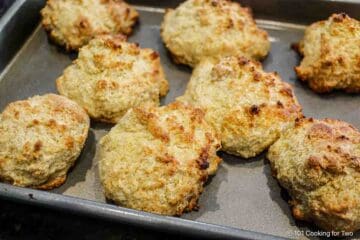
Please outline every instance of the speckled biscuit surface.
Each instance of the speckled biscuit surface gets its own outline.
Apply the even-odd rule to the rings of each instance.
[[[138,18],[138,14],[137,11],[122,0],[48,0],[45,7],[41,10],[42,20],[42,25],[49,34],[49,37],[58,44],[65,47],[68,50],[76,50],[90,41],[95,36],[103,34],[117,34],[119,33],[128,35],[132,32],[132,28]]]
[[[161,28],[161,36],[166,46],[172,54],[175,61],[179,63],[186,64],[194,67],[202,58],[207,57],[235,55],[241,55],[258,60],[264,58],[268,53],[270,46],[267,33],[257,27],[249,9],[241,7],[238,3],[225,0],[189,0],[182,3],[176,10],[170,9],[166,12]]]
[[[297,51],[304,57],[300,65],[295,68],[297,74],[300,79],[308,83],[311,89],[318,93],[328,92],[339,89],[348,92],[360,92],[360,22],[351,18],[344,14],[334,14],[327,20],[317,22],[311,25],[306,29],[304,39],[299,43]]]
[[[184,95],[178,98],[178,100],[189,103],[206,110],[206,120],[213,125],[221,137],[222,145],[222,149],[229,153],[241,156],[246,158],[253,157],[260,153],[273,143],[280,135],[285,130],[294,125],[295,119],[302,116],[301,109],[294,95],[290,85],[282,81],[276,73],[267,73],[263,71],[260,63],[248,60],[245,57],[226,57],[219,60],[207,59],[203,60],[194,70]]]
[[[134,43],[128,43],[120,36],[114,36],[106,35],[94,39],[87,45],[80,49],[78,58],[68,67],[64,71],[63,75],[57,79],[57,89],[63,95],[75,101],[83,107],[91,117],[97,120],[105,122],[116,123],[126,112],[129,108],[145,104],[158,105],[160,97],[166,95],[168,88],[168,83],[165,78],[160,62],[160,57],[156,52],[150,49],[143,49]]]
[[[18,101],[9,104],[0,115],[0,179],[18,186],[45,189],[50,189],[59,186],[65,181],[68,169],[72,166],[79,155],[82,149],[88,134],[89,126],[89,118],[85,111],[74,102],[64,97],[53,94],[32,97],[26,100]]]
[[[288,131],[269,149],[268,155],[274,175],[283,187],[287,189],[293,199],[292,204],[293,214],[296,219],[303,220],[312,221],[325,230],[344,231],[355,231],[360,229],[360,132],[349,124],[341,121],[328,119],[322,120],[304,119],[296,123],[295,128]]]
[[[215,153],[221,145],[212,128],[204,121],[204,114],[201,110],[176,102],[160,108],[152,107],[130,109],[127,113],[109,133],[100,140],[100,159],[99,166],[100,178],[104,188],[106,197],[123,206],[140,210],[166,215],[180,215],[185,211],[190,211],[197,208],[197,202],[209,173],[214,173],[221,160]]]

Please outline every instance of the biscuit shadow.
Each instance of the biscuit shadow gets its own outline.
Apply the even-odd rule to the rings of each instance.
[[[218,169],[216,174],[212,176],[210,176],[204,186],[204,190],[199,199],[199,209],[191,212],[189,212],[183,215],[183,218],[193,220],[195,220],[201,217],[204,213],[211,212],[215,212],[219,210],[220,210],[220,206],[217,200],[218,191],[222,182],[227,181],[228,170],[223,166],[221,164]]]
[[[265,151],[258,155],[254,157],[246,159],[239,156],[233,155],[222,151],[220,152],[219,153],[219,157],[221,157],[225,163],[231,166],[235,166],[235,165],[240,167],[251,168],[257,167],[261,165],[263,165],[263,161],[260,160],[266,159],[265,158],[267,151]]]
[[[326,93],[318,93],[314,91],[310,88],[308,83],[303,81],[298,78],[293,78],[290,80],[294,81],[294,85],[295,89],[300,89],[305,92],[303,94],[309,95],[315,97],[325,100],[333,101],[337,98],[349,98],[358,97],[358,94],[356,93],[348,93],[342,90],[334,90],[330,92]]]
[[[93,159],[95,155],[96,151],[96,143],[95,136],[92,130],[89,130],[88,137],[86,141],[85,145],[80,155],[76,161],[73,167],[69,170],[66,182],[61,186],[60,187],[53,190],[52,191],[52,192],[61,194],[63,193],[68,189],[74,186],[78,183],[84,181],[85,181],[87,172],[91,169]]]
[[[290,80],[294,83],[295,92],[297,89],[301,89],[306,94],[314,95],[315,96],[320,95],[318,94],[317,94],[311,90],[307,82],[305,82],[296,77],[292,77]]]
[[[95,199],[101,199],[102,202],[109,203],[106,199],[105,196],[103,187],[100,179],[99,168],[99,154],[97,154],[101,151],[98,151],[99,145],[99,143],[96,147],[96,153],[93,159],[93,165],[92,170],[95,171],[94,174],[94,180],[93,187],[95,195]]]
[[[309,223],[302,221],[295,220],[292,215],[290,206],[288,203],[291,199],[291,198],[286,189],[284,189],[272,175],[271,170],[270,164],[267,158],[266,159],[265,157],[264,162],[265,167],[263,168],[263,172],[264,174],[267,178],[267,184],[270,190],[269,193],[272,200],[277,203],[284,214],[288,217],[289,223],[292,226],[296,226],[299,230],[315,232],[319,230],[320,230],[310,223]],[[307,236],[308,239],[324,239],[322,238]]]
[[[131,32],[129,35],[125,35],[120,33],[121,35],[125,36],[127,41],[130,42],[134,42],[131,38],[137,35],[141,30],[141,16],[139,16],[139,17],[136,21],[132,27],[132,31]]]
[[[90,124],[91,129],[98,130],[105,130],[110,131],[113,126],[114,128],[115,124],[107,123],[91,120],[91,124]]]
[[[309,96],[322,98],[325,99],[333,99],[336,95],[335,96],[334,92],[328,93],[317,93],[312,90],[309,86],[307,82],[303,81],[300,79],[296,77],[290,79],[293,81],[295,90],[299,90],[303,91],[303,95],[305,94]]]
[[[166,78],[169,84],[169,91],[166,96],[161,99],[161,105],[165,105],[169,103],[174,101],[177,97],[183,95],[192,72],[192,69],[188,66],[180,64],[176,64],[172,59],[171,54],[166,48],[161,39],[162,38],[157,38],[157,46],[158,52],[160,56],[162,65],[163,66]]]
[[[263,67],[265,71],[273,71],[273,69],[269,67],[273,66],[272,65],[275,58],[274,58],[273,54],[270,49],[270,52],[259,62],[261,62]]]
[[[166,66],[169,69],[176,69],[177,71],[184,72],[190,74],[192,73],[192,69],[191,67],[184,64],[178,63],[175,62],[174,59],[173,55],[171,53],[166,47],[162,41],[161,37],[160,39],[159,37],[157,45],[159,46],[158,52],[160,55],[162,64]]]
[[[59,46],[55,41],[50,38],[46,32],[45,32],[48,44],[49,47],[56,50],[56,52],[61,53],[59,54],[67,55],[71,61],[75,60],[78,56],[78,52],[74,50],[68,51],[70,50],[66,50],[64,46]]]
[[[45,35],[46,40],[48,44],[47,46],[53,50],[54,50],[58,53],[63,54],[61,55],[66,55],[70,58],[69,59],[73,61],[74,60],[78,57],[78,51],[72,50],[65,50],[67,49],[63,46],[58,45],[54,40],[50,38],[48,33],[44,30],[42,28],[42,34]]]

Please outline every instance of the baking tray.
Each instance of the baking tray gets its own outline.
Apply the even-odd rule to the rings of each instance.
[[[3,0],[1,1],[0,2],[0,17],[4,16],[3,15],[6,11],[11,5],[13,2],[13,0]]]
[[[200,211],[185,214],[180,218],[160,216],[115,206],[105,201],[97,170],[97,142],[112,126],[92,122],[86,146],[64,185],[50,192],[20,188],[5,184],[0,184],[0,197],[17,201],[70,211],[76,213],[144,227],[201,237],[250,239],[307,238],[298,231],[318,231],[312,225],[294,221],[287,203],[288,196],[271,175],[269,165],[263,154],[248,161],[222,153],[220,154],[224,161],[217,173],[208,183],[200,199]],[[325,18],[334,12],[346,12],[355,18],[360,18],[360,4],[353,1],[342,2],[338,1],[270,0],[266,1],[256,0],[239,1],[253,8],[258,24],[269,32],[272,44],[271,52],[263,63],[266,70],[279,72],[283,79],[294,86],[295,93],[303,107],[305,115],[318,118],[330,117],[345,120],[360,128],[360,96],[345,94],[339,92],[323,95],[315,94],[297,80],[293,68],[300,60],[295,52],[290,49],[290,44],[299,40],[303,36],[304,25]],[[55,80],[77,55],[68,54],[48,42],[45,32],[39,25],[39,11],[46,1],[36,0],[17,0],[0,21],[0,111],[4,108],[9,102],[48,92],[56,92]],[[151,47],[159,52],[170,86],[170,93],[162,100],[162,104],[168,103],[183,93],[191,72],[189,68],[173,64],[160,38],[159,28],[165,8],[177,6],[181,1],[131,0],[140,12],[140,21],[129,41],[139,42],[142,47]],[[359,232],[352,238],[360,238]]]

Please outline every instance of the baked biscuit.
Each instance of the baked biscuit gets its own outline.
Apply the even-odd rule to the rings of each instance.
[[[103,34],[119,34],[119,33],[128,35],[132,32],[132,28],[138,19],[138,15],[137,11],[122,0],[48,0],[45,7],[41,10],[42,20],[42,25],[48,33],[50,38],[59,45],[63,46],[68,50],[76,50],[89,42],[95,36]]]
[[[333,14],[328,20],[317,22],[311,25],[306,29],[304,39],[296,46],[299,53],[304,56],[300,66],[295,68],[297,75],[302,81],[307,82],[312,90],[320,93],[329,92],[333,90],[341,89],[347,92],[360,92],[360,22],[347,16],[346,14]]]
[[[78,59],[75,60],[73,64],[66,68],[62,76],[57,79],[57,89],[63,95],[75,101],[87,111],[91,118],[105,122],[116,123],[126,112],[129,108],[145,104],[159,105],[159,97],[165,96],[168,90],[168,83],[165,78],[163,70],[160,63],[160,57],[156,52],[150,49],[141,49],[136,43],[128,43],[120,36],[114,36],[106,35],[91,40],[89,44],[80,49]]]
[[[294,217],[299,220],[304,220],[313,222],[320,227],[328,231],[356,231],[360,229],[360,132],[349,124],[341,121],[328,119],[323,120],[303,119],[296,123],[295,128],[287,131],[275,144],[270,147],[268,155],[274,175],[283,187],[287,189],[293,199],[291,203]]]
[[[202,60],[194,70],[184,95],[178,98],[179,101],[185,102],[201,108],[206,111],[206,120],[213,125],[221,137],[222,145],[222,150],[245,158],[253,157],[260,153],[272,144],[280,135],[285,130],[293,126],[295,122],[295,119],[302,116],[301,109],[290,85],[282,81],[276,73],[267,73],[263,71],[260,63],[249,60],[243,57],[237,57],[233,56],[223,58],[219,60],[207,59]]]
[[[44,189],[51,189],[59,186],[64,183],[69,169],[78,157],[83,147],[88,134],[89,126],[89,118],[85,111],[74,102],[64,97],[53,94],[32,97],[26,100],[18,101],[9,104],[0,115],[0,180],[17,186]]]
[[[209,173],[214,173],[221,160],[215,153],[221,145],[212,128],[204,121],[204,114],[201,110],[176,102],[160,108],[150,107],[130,109],[127,113],[109,133],[100,140],[99,166],[100,178],[104,188],[106,197],[123,206],[131,208],[166,215],[180,215],[185,211],[190,211],[197,208],[197,202]]]
[[[257,27],[251,13],[250,9],[241,7],[239,3],[226,0],[187,0],[174,10],[167,10],[161,28],[161,35],[166,47],[170,50],[175,62],[189,65],[193,67],[200,62],[202,58],[207,57],[236,55],[242,55],[252,59],[260,60],[264,58],[268,53],[270,46],[267,33]]]

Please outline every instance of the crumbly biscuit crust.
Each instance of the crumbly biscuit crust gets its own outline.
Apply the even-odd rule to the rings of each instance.
[[[69,50],[76,50],[89,42],[93,37],[103,34],[120,34],[118,33],[129,35],[132,31],[133,26],[137,21],[139,14],[135,9],[122,0],[48,0],[45,7],[41,10],[42,20],[42,25],[49,34],[49,36],[53,41]]]
[[[250,9],[241,7],[239,3],[226,0],[188,0],[183,3],[177,8],[167,10],[161,28],[161,36],[166,46],[171,52],[175,62],[189,65],[193,67],[200,62],[201,58],[208,57],[236,55],[241,55],[258,60],[263,59],[268,53],[270,46],[268,35],[265,31],[258,28],[252,16]]]
[[[165,78],[163,70],[160,63],[160,57],[156,52],[150,49],[141,49],[138,44],[126,42],[122,36],[116,36],[104,35],[91,40],[89,44],[80,49],[78,58],[68,67],[64,71],[63,75],[57,79],[57,89],[63,95],[75,101],[83,107],[93,119],[105,122],[116,123],[126,112],[129,108],[139,106],[143,104],[159,105],[159,98],[166,95],[168,88],[168,83]]]
[[[328,20],[317,22],[311,25],[306,29],[304,38],[299,44],[297,49],[304,57],[299,67],[295,67],[295,71],[301,80],[308,83],[311,89],[320,93],[329,92],[333,90],[343,90],[347,92],[360,92],[360,22],[351,18],[345,14],[333,14]]]
[[[360,132],[349,124],[341,121],[329,119],[320,120],[308,119],[303,119],[298,121],[294,129],[288,130],[269,150],[268,155],[274,175],[283,187],[287,188],[293,200],[291,202],[294,218],[301,220],[311,221],[326,230],[343,231],[356,231],[360,229]]]
[[[204,114],[201,110],[176,102],[160,108],[152,107],[130,109],[127,113],[109,133],[100,140],[100,161],[99,166],[100,178],[104,187],[106,197],[123,206],[140,210],[167,215],[180,215],[185,211],[190,211],[197,208],[197,202],[209,173],[214,173],[221,160],[215,153],[220,147],[220,142],[211,127],[205,122]]]
[[[194,70],[191,78],[184,95],[178,98],[178,100],[189,103],[206,110],[206,120],[213,125],[221,137],[223,150],[227,152],[247,158],[255,156],[263,151],[279,138],[281,133],[295,124],[295,119],[302,116],[301,109],[290,85],[282,81],[280,77],[275,73],[267,73],[263,71],[260,63],[249,60],[243,57],[226,57],[219,60],[209,59],[203,60]]]
[[[84,110],[74,102],[56,94],[48,94],[41,96],[37,96],[24,100],[10,103],[0,115],[0,177],[2,181],[8,182],[17,186],[38,188],[43,189],[51,189],[60,185],[65,181],[68,170],[74,163],[81,151],[87,137],[89,126],[89,118]]]

